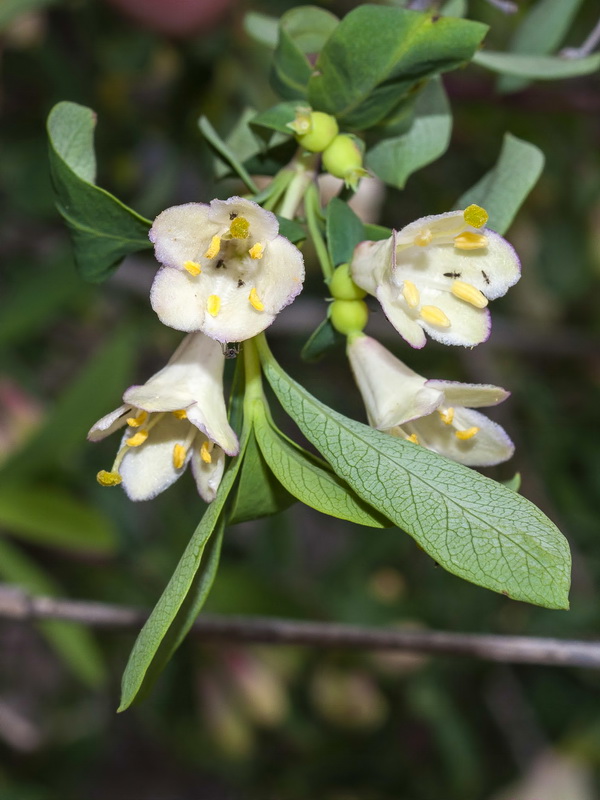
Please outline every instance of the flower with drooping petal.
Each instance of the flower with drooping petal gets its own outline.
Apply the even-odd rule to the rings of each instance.
[[[279,225],[275,215],[251,201],[238,197],[232,197],[227,200],[214,200],[209,204],[191,203],[166,209],[154,221],[149,236],[155,247],[156,258],[163,266],[156,275],[151,292],[151,304],[163,323],[178,330],[200,331],[222,343],[242,341],[258,334],[271,324],[278,312],[293,301],[302,288],[304,277],[304,265],[301,253],[292,243],[278,233]]]
[[[440,380],[428,380],[414,372],[374,339],[361,334],[350,339],[348,346],[348,355],[354,376],[365,404],[370,425],[379,430],[416,443],[467,466],[491,466],[508,460],[514,452],[514,445],[501,426],[472,408],[496,405],[508,397],[510,393],[499,387],[482,384],[470,384]]]
[[[106,486],[122,484],[130,500],[148,500],[169,487],[183,472],[190,463],[200,496],[208,503],[214,499],[224,470],[225,453],[234,457],[239,451],[239,444],[235,433],[229,425],[223,392],[224,355],[218,343],[198,332],[185,337],[166,366],[142,385],[131,387],[124,392],[122,405],[98,421],[87,435],[91,441],[101,440],[116,430],[127,427],[111,471],[100,470],[97,477],[100,484]]]
[[[472,204],[467,209],[422,218],[408,225],[387,240],[361,242],[355,250],[351,264],[351,274],[356,284],[377,298],[391,323],[412,347],[421,348],[426,342],[425,333],[444,344],[472,346],[486,340],[491,328],[488,301],[502,296],[520,278],[520,262],[511,245],[497,233],[485,228],[488,216],[482,208]]]

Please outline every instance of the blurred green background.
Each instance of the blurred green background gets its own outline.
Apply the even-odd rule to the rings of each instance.
[[[181,336],[159,325],[146,296],[156,267],[151,256],[133,257],[103,286],[85,285],[74,272],[67,232],[54,207],[47,167],[45,119],[53,104],[66,98],[97,110],[98,183],[150,218],[169,205],[240,192],[238,183],[213,181],[211,156],[196,127],[202,113],[225,135],[244,107],[266,108],[275,101],[268,83],[269,52],[244,34],[243,15],[250,9],[278,15],[292,5],[276,0],[215,2],[194,19],[177,17],[176,3],[4,0],[0,5],[0,242],[0,578],[37,593],[150,607],[156,602],[203,510],[189,475],[149,504],[133,505],[121,491],[99,488],[94,474],[112,463],[116,441],[88,444],[84,434],[97,418],[118,405],[124,387],[147,377],[166,361]],[[458,659],[185,643],[146,703],[116,717],[120,675],[135,636],[55,623],[33,626],[0,621],[0,799],[8,800],[261,798],[355,800],[591,800],[600,794],[600,674],[580,669],[502,666]],[[547,154],[546,170],[507,236],[523,257],[523,279],[495,308],[493,337],[471,352],[430,345],[416,356],[375,312],[371,330],[414,368],[433,377],[497,383],[513,393],[495,415],[518,445],[513,461],[490,473],[501,480],[521,471],[524,492],[560,526],[570,541],[574,558],[572,610],[562,613],[526,606],[470,585],[442,571],[399,530],[359,529],[297,505],[279,516],[229,529],[208,610],[462,631],[573,637],[596,637],[600,626],[599,445],[600,97],[598,76],[532,86],[513,94],[498,94],[491,74],[474,66],[452,73],[445,82],[456,116],[451,148],[443,158],[410,178],[406,189],[371,200],[382,224],[400,226],[422,215],[443,212],[495,162],[505,130],[536,144]],[[291,373],[328,404],[362,420],[363,412],[341,349],[314,366],[299,359],[300,348],[324,315],[323,285],[309,257],[309,276],[304,293],[269,332],[274,352]],[[530,2],[512,17],[482,0],[471,0],[470,17],[490,23],[489,47],[503,49]],[[578,45],[597,21],[594,0],[584,0],[565,44]],[[357,4],[339,1],[326,5],[340,16]]]

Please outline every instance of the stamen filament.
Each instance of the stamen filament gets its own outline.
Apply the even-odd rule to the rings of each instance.
[[[439,308],[435,306],[431,306],[422,306],[420,310],[420,315],[423,320],[428,323],[440,327],[450,327],[451,323],[446,314]]]
[[[218,235],[214,235],[211,240],[209,247],[204,255],[205,258],[210,259],[214,258],[219,252],[221,243],[221,237]]]
[[[487,236],[483,234],[466,231],[454,237],[454,244],[455,248],[463,250],[471,250],[480,249],[486,247],[488,242]]]
[[[455,436],[460,440],[468,440],[474,437],[479,431],[479,427],[474,426],[465,430],[455,430]]]
[[[477,308],[485,308],[488,304],[488,300],[482,292],[472,285],[464,281],[456,280],[452,284],[450,290],[453,295],[462,300],[469,303]]]
[[[137,432],[132,436],[125,440],[128,447],[136,447],[140,446],[147,440],[149,431],[146,429],[142,429]]]
[[[147,411],[140,410],[135,417],[131,417],[127,418],[127,424],[129,427],[136,428],[143,424],[149,416]]]
[[[186,448],[181,444],[177,443],[174,445],[172,457],[173,461],[173,465],[175,469],[181,469],[184,465],[187,453]]]

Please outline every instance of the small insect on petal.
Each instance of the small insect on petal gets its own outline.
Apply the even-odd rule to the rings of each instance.
[[[482,228],[487,223],[489,216],[485,209],[475,204],[473,204],[464,209],[463,216],[466,223],[476,228]]]
[[[488,304],[488,300],[482,292],[467,282],[459,280],[455,280],[451,286],[451,293],[458,298],[480,309],[485,308]]]
[[[97,474],[96,478],[99,484],[106,487],[119,485],[122,481],[121,475],[117,472],[113,471],[100,470]]]
[[[455,436],[460,440],[468,440],[474,437],[479,431],[479,427],[474,426],[465,430],[459,430],[455,431]]]
[[[264,311],[264,305],[260,299],[257,293],[256,288],[252,288],[249,295],[249,301],[253,308],[258,311]]]
[[[199,264],[195,262],[189,260],[184,262],[184,268],[188,273],[194,277],[200,274],[202,270]]]
[[[221,303],[221,298],[217,295],[210,295],[207,300],[207,304],[206,308],[208,313],[213,317],[217,316],[220,309]]]
[[[210,259],[214,258],[219,252],[221,243],[221,237],[217,235],[214,235],[211,240],[209,247],[204,255],[205,258]]]
[[[186,448],[182,445],[177,442],[174,446],[172,455],[173,465],[175,469],[181,469],[184,465],[187,453]]]
[[[474,250],[483,248],[487,246],[488,240],[484,234],[474,233],[469,231],[465,231],[454,238],[454,247],[460,250]]]
[[[439,308],[435,306],[422,306],[420,313],[421,318],[428,323],[440,327],[450,327],[451,323],[446,314]]]
[[[416,286],[412,281],[408,280],[404,280],[403,283],[402,293],[409,307],[414,308],[419,305],[420,298],[420,294]]]

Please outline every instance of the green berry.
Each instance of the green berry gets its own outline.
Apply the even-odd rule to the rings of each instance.
[[[332,296],[337,300],[360,300],[366,296],[366,292],[354,283],[349,271],[349,264],[345,263],[337,267],[334,272],[329,284],[329,288]]]
[[[323,166],[331,175],[343,179],[347,185],[355,189],[360,178],[367,174],[363,167],[363,154],[356,138],[348,134],[338,134],[323,152]]]
[[[363,330],[367,323],[369,314],[368,308],[365,302],[361,300],[350,300],[336,299],[331,304],[329,318],[334,328],[341,334],[346,335],[359,332]]]
[[[314,111],[309,114],[309,128],[307,133],[297,135],[296,139],[302,147],[311,152],[323,152],[337,135],[339,130],[336,118],[324,112]]]

